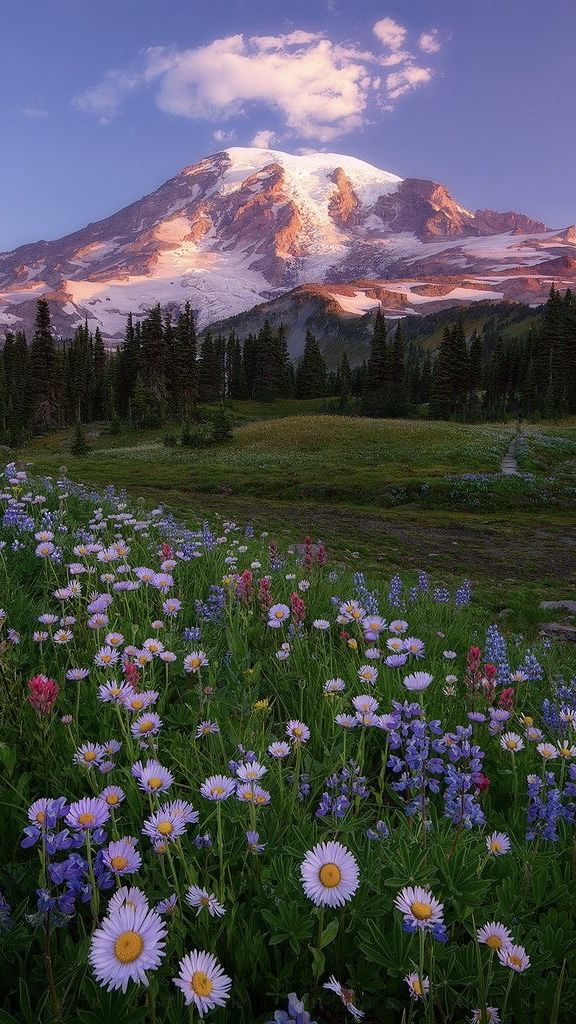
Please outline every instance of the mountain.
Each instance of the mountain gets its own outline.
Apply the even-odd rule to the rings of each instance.
[[[0,255],[0,331],[32,326],[37,297],[50,300],[56,332],[66,336],[84,318],[111,340],[122,337],[128,311],[142,317],[154,302],[177,309],[188,299],[197,314],[200,328],[244,312],[261,303],[280,301],[290,313],[289,293],[301,303],[303,286],[309,301],[325,300],[337,316],[358,318],[381,303],[388,315],[421,314],[438,308],[481,300],[511,300],[536,304],[544,300],[552,282],[563,288],[576,283],[576,229],[550,230],[544,224],[518,213],[463,209],[442,184],[415,178],[404,179],[352,157],[322,153],[300,156],[252,148],[230,148],[185,168],[155,191],[113,215],[55,241],[31,243]]]
[[[259,332],[267,320],[273,328],[284,325],[290,357],[296,361],[302,355],[307,329],[316,335],[320,349],[329,368],[335,369],[345,351],[352,365],[359,363],[368,357],[373,326],[373,311],[363,312],[360,304],[357,312],[344,311],[337,299],[347,302],[358,289],[356,285],[321,286],[301,286],[247,311],[211,324],[200,333],[226,336],[234,331],[241,339]],[[456,315],[463,320],[468,337],[474,330],[481,332],[486,322],[495,321],[502,337],[514,336],[518,330],[526,332],[529,324],[539,318],[540,305],[485,298],[481,296],[476,301],[432,302],[413,316],[387,311],[387,322],[404,319],[403,332],[406,341],[414,341],[425,348],[436,349],[440,344],[444,326],[455,321],[454,307],[459,306],[461,311]],[[364,284],[368,291],[381,295],[378,284],[369,285]]]

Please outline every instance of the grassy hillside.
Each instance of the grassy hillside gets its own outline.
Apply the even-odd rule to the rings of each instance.
[[[285,324],[290,354],[297,360],[302,354],[306,330],[310,329],[317,336],[321,350],[329,368],[336,368],[345,350],[352,365],[361,363],[368,355],[374,315],[354,316],[342,314],[335,303],[303,290],[301,296],[289,300],[284,296],[227,320],[211,325],[209,333],[226,335],[234,330],[242,340],[250,333],[258,333],[267,318],[274,329]],[[505,337],[514,337],[526,333],[540,315],[537,309],[518,303],[503,302],[493,303],[484,301],[471,303],[468,307],[454,307],[423,316],[409,315],[401,319],[406,340],[433,351],[439,346],[445,326],[462,317],[467,335],[471,335],[474,331],[481,333],[486,325],[490,324]],[[396,322],[391,320],[388,325],[392,328]]]
[[[380,421],[320,415],[320,403],[279,402],[274,404],[243,402],[236,405],[237,426],[233,442],[216,448],[197,450],[168,448],[163,443],[164,430],[107,434],[101,424],[87,430],[90,453],[82,460],[70,456],[71,431],[58,432],[39,439],[16,454],[37,472],[60,474],[101,487],[110,483],[155,504],[160,503],[177,510],[180,516],[237,519],[293,541],[307,533],[330,538],[331,545],[347,561],[362,557],[366,564],[394,569],[424,567],[453,576],[467,575],[484,581],[494,603],[511,604],[511,586],[546,594],[572,572],[574,535],[573,512],[576,490],[576,420],[527,427],[518,451],[522,469],[534,475],[507,478],[498,473],[502,457],[516,431],[510,424],[470,425],[424,421]]]

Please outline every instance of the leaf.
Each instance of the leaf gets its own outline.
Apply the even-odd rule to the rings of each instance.
[[[339,929],[339,919],[336,918],[330,922],[324,930],[320,939],[320,949],[323,949],[333,941],[337,934]]]
[[[24,979],[20,977],[19,982],[19,986],[20,1004],[24,1020],[26,1021],[26,1024],[33,1024],[34,1017],[31,1004],[30,997],[26,983]]]
[[[15,749],[10,747],[4,743],[0,743],[0,762],[5,765],[8,775],[12,776],[16,763],[17,757]]]
[[[313,958],[313,974],[314,978],[319,978],[324,971],[325,967],[325,957],[322,952],[314,947],[309,947]]]

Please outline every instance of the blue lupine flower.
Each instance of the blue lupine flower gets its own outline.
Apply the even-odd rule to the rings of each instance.
[[[352,574],[352,582],[356,596],[362,606],[368,614],[375,615],[379,614],[378,598],[376,593],[367,588],[363,572],[356,572]]]
[[[401,579],[398,575],[394,575],[391,580],[388,596],[388,604],[392,607],[397,608],[401,608],[403,604],[402,595],[403,584]]]
[[[295,993],[288,994],[288,1011],[278,1010],[274,1013],[273,1019],[267,1024],[317,1024],[317,1022],[311,1020],[310,1014],[305,1010],[303,1001],[299,999]]]
[[[508,658],[507,644],[502,634],[496,625],[491,625],[488,629],[486,634],[485,649],[485,655],[486,661],[495,664],[498,668],[498,672],[496,678],[497,683],[504,686],[508,685],[510,680],[510,668]]]

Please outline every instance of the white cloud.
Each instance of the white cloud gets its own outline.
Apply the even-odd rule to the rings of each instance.
[[[391,19],[385,18],[374,25],[374,33],[389,51],[377,56],[353,43],[342,44],[332,41],[324,34],[296,29],[284,34],[248,37],[242,34],[216,39],[203,46],[187,49],[152,48],[146,51],[139,69],[109,70],[100,82],[72,100],[77,109],[96,116],[102,124],[109,123],[123,102],[135,91],[149,87],[154,88],[157,107],[169,115],[220,122],[243,116],[260,108],[270,110],[280,122],[275,131],[318,143],[325,143],[369,123],[373,107],[396,99],[430,80],[432,69],[418,67],[414,55],[402,48],[407,31]],[[220,127],[213,137],[218,141],[226,141],[225,129]],[[382,77],[382,67],[398,69]],[[254,137],[266,141],[264,129]]]
[[[235,137],[235,131],[226,131],[222,129],[218,129],[212,133],[213,139],[218,142],[228,142],[232,141]]]
[[[48,111],[42,108],[33,106],[28,106],[20,109],[19,113],[24,117],[31,119],[44,119],[49,116]]]
[[[251,147],[262,149],[269,149],[276,138],[276,133],[271,130],[266,130],[262,129],[256,133],[250,143]]]
[[[385,17],[374,24],[373,29],[374,34],[382,44],[386,46],[393,51],[401,49],[407,34],[407,30],[389,17]]]
[[[160,109],[168,113],[195,118],[231,117],[239,114],[249,105],[260,103],[277,110],[289,130],[301,137],[327,141],[363,124],[371,78],[364,55],[333,43],[319,35],[306,34],[306,43],[300,42],[303,34],[291,33],[285,37],[275,37],[273,49],[270,37],[253,37],[247,41],[242,35],[216,40],[204,47],[180,52],[161,77],[157,100]]]
[[[437,29],[434,28],[429,31],[423,33],[419,36],[418,45],[422,51],[429,54],[434,54],[440,51],[441,47],[441,43],[439,37],[439,33]]]
[[[142,76],[138,73],[119,70],[110,70],[105,73],[103,80],[80,95],[73,98],[73,106],[79,111],[95,115],[101,124],[108,124],[114,117],[124,99],[142,83]]]
[[[412,65],[408,66],[397,72],[393,72],[386,77],[387,96],[391,99],[397,99],[421,85],[428,83],[432,77],[432,73],[431,69]]]

